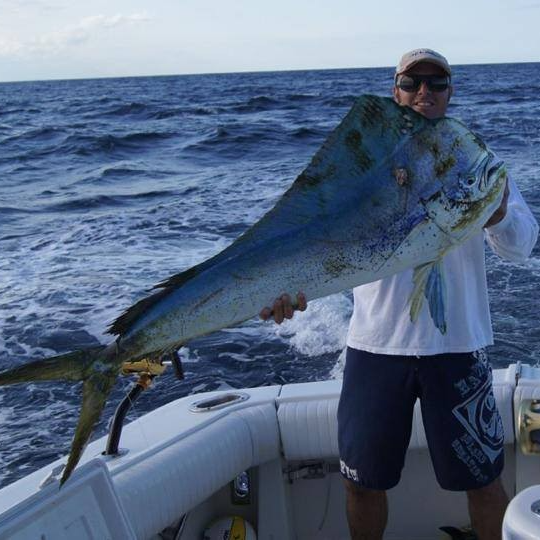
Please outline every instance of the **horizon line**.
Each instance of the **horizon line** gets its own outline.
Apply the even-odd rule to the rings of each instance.
[[[245,74],[280,73],[288,73],[314,71],[335,71],[358,70],[370,70],[395,69],[395,65],[391,66],[342,67],[336,68],[304,68],[282,69],[247,70],[233,71],[199,72],[173,73],[166,73],[150,75],[121,75],[117,76],[111,75],[88,77],[61,78],[41,79],[0,80],[0,84],[36,83],[43,82],[60,82],[117,79],[147,78],[195,76],[226,75]],[[465,66],[492,66],[515,64],[539,64],[540,62],[536,61],[516,61],[514,62],[485,62],[461,63],[451,64],[452,69]]]

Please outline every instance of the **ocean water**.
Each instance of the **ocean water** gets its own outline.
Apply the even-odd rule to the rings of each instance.
[[[392,69],[339,70],[111,79],[0,84],[0,369],[65,351],[108,342],[107,325],[159,281],[216,254],[271,208],[352,104],[356,96],[363,93],[390,94],[392,82]],[[173,399],[199,391],[318,380],[338,376],[352,303],[349,291],[311,303],[308,310],[281,326],[256,320],[193,341],[180,351],[187,378],[177,382],[171,370],[156,380],[152,388],[143,394],[128,418],[133,419]],[[471,126],[508,164],[509,170],[536,216],[540,218],[540,64],[456,66],[454,78],[455,92],[449,112]],[[19,385],[0,389],[0,485],[5,485],[68,452],[80,405],[80,385],[56,382]],[[493,364],[500,368],[516,361],[535,363],[539,360],[540,331],[537,324],[537,302],[540,279],[539,248],[525,265],[504,261],[487,252],[488,276],[496,343],[489,352]],[[125,377],[118,382],[94,436],[102,436],[116,405],[132,383]]]

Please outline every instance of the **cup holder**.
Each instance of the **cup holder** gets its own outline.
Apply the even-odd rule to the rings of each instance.
[[[192,412],[207,412],[219,409],[245,401],[251,397],[246,392],[230,392],[207,398],[194,402],[189,409]]]

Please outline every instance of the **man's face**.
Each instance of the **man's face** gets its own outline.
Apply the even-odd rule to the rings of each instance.
[[[452,92],[452,88],[450,85],[446,90],[439,92],[430,90],[425,82],[422,82],[417,91],[407,92],[395,86],[393,91],[395,100],[398,104],[410,107],[427,118],[433,119],[443,117],[446,113],[447,108]],[[445,76],[446,74],[442,68],[434,64],[424,62],[420,62],[404,73],[407,75],[432,75]]]

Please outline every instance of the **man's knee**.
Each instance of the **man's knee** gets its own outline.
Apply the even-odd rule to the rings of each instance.
[[[378,490],[374,489],[366,488],[353,481],[344,478],[343,480],[345,484],[346,491],[348,495],[358,498],[372,499],[381,497],[386,493],[385,490]]]

